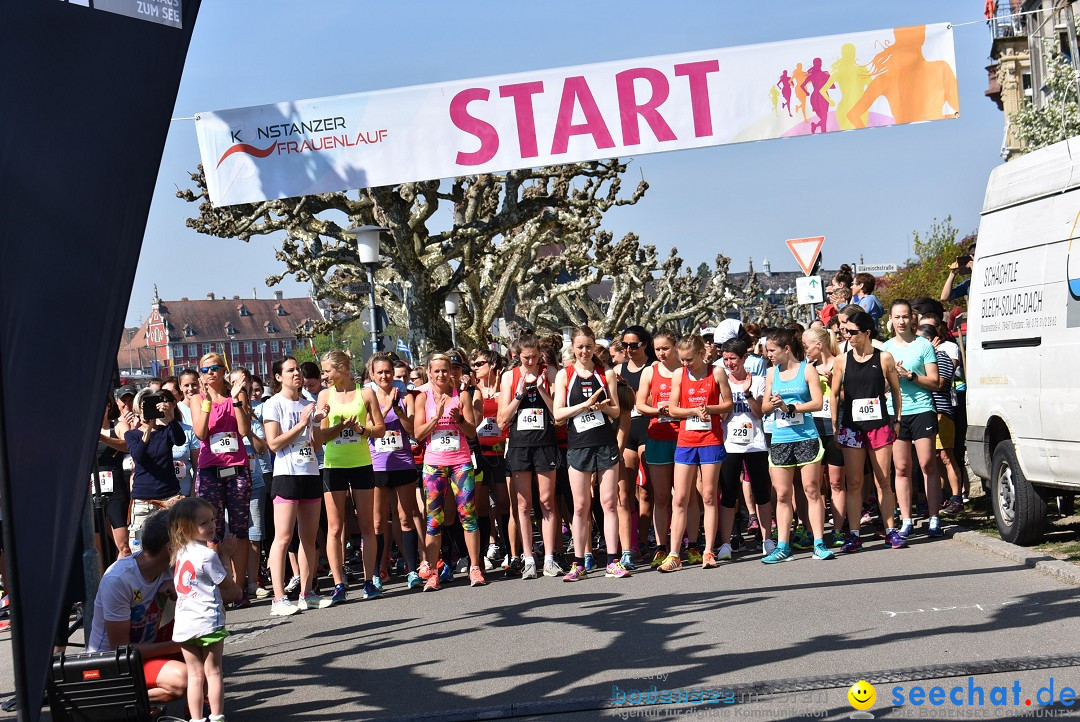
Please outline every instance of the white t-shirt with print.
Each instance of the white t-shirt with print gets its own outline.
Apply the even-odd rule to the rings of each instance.
[[[724,423],[725,449],[728,453],[744,453],[767,451],[762,420],[752,413],[743,391],[741,382],[733,380],[729,374],[729,382],[732,392],[734,406],[733,411],[725,415]],[[752,375],[750,393],[760,401],[765,392],[766,380],[764,376]],[[749,443],[739,443],[739,439],[746,439]]]
[[[129,640],[124,643],[138,644],[155,642],[166,603],[166,596],[159,593],[162,584],[169,579],[169,571],[164,571],[159,577],[147,582],[138,566],[137,559],[143,552],[117,560],[109,567],[101,578],[95,598],[92,626],[86,652],[112,651],[113,647],[108,639],[105,623],[131,621]]]
[[[275,451],[273,475],[278,476],[319,475],[319,465],[313,449],[311,423],[290,445]],[[313,403],[303,398],[294,402],[278,393],[263,404],[263,422],[276,421],[280,428],[280,433],[286,433],[299,422],[305,408]]]
[[[203,543],[189,543],[177,554],[173,577],[177,595],[176,610],[174,619],[173,642],[183,642],[206,635],[224,626],[225,622],[224,606],[217,586],[226,578],[226,571],[217,553]]]

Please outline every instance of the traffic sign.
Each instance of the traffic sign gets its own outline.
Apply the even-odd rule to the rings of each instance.
[[[818,237],[812,237],[786,240],[786,243],[806,276],[810,275],[816,260],[821,251],[822,246],[825,238],[819,235]]]
[[[796,278],[796,284],[797,300],[798,304],[811,304],[823,302],[823,285],[820,276],[807,276],[802,278]]]
[[[897,272],[898,268],[897,264],[856,264],[856,273],[868,273],[875,276],[880,276]]]

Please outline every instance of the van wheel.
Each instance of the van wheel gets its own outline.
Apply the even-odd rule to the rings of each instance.
[[[1042,541],[1048,505],[1022,473],[1011,440],[1004,440],[997,445],[994,451],[991,472],[991,496],[1000,537],[1006,542],[1028,546]]]

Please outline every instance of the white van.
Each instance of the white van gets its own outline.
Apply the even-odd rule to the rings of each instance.
[[[1080,237],[1080,136],[1028,154],[993,170],[986,190],[968,302],[967,373],[967,447],[970,466],[987,484],[1001,538],[1017,544],[1034,544],[1041,540],[1046,520],[1047,500],[1059,495],[1071,498],[1080,488]]]

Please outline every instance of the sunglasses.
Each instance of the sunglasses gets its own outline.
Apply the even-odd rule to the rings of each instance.
[[[636,350],[642,346],[642,342],[624,342],[624,347],[631,350]]]
[[[201,373],[206,374],[211,373],[215,373],[219,372],[223,366],[216,364],[205,367],[202,367],[199,369]]]
[[[842,335],[848,336],[855,335],[862,332],[857,328],[853,329],[846,327],[839,327],[838,332]]]
[[[472,366],[477,367],[481,366],[486,365],[489,363],[483,360],[476,360],[472,362]]]

